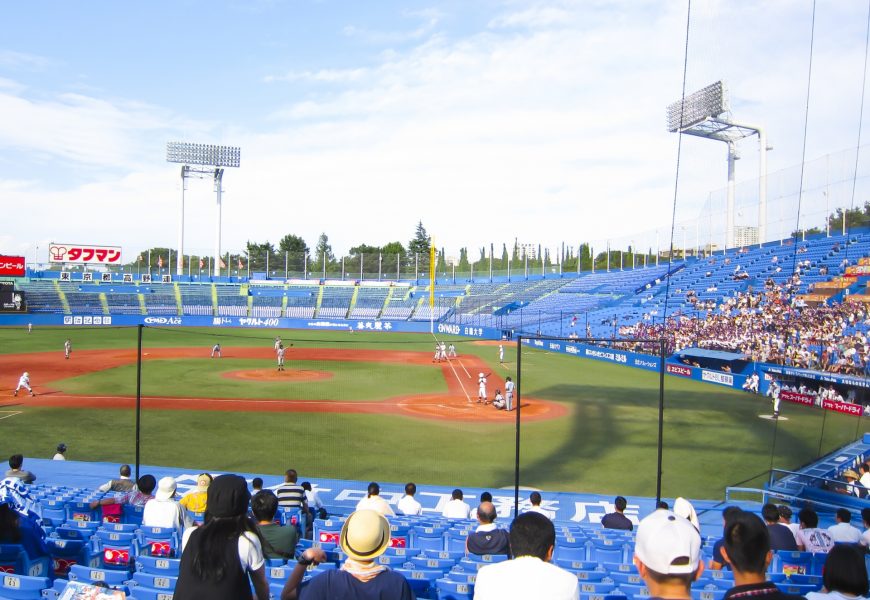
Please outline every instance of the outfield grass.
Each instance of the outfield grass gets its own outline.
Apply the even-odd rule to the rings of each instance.
[[[142,462],[151,464],[278,474],[293,466],[306,476],[493,487],[513,485],[515,431],[512,425],[429,420],[396,415],[166,411],[148,410],[142,416]],[[659,379],[656,373],[523,348],[522,398],[545,398],[568,406],[566,418],[522,424],[521,484],[553,490],[655,495]],[[782,412],[789,420],[776,423],[758,416],[771,413],[768,400],[721,387],[667,376],[665,383],[663,495],[721,499],[724,486],[744,482],[759,486],[770,467],[796,468],[855,438],[864,428],[864,420],[786,403]],[[301,367],[335,371],[333,380],[286,384],[235,381],[220,377],[219,371],[251,368],[247,359],[145,361],[143,394],[194,397],[297,397],[353,400],[438,391],[445,386],[439,370],[413,365],[319,362]],[[131,411],[36,408],[21,403],[22,414],[0,420],[0,453],[48,457],[59,440],[69,444],[69,458],[117,462],[133,460],[134,415]],[[225,346],[271,346],[276,334],[298,346],[431,351],[432,339],[429,335],[294,331],[145,329],[143,347],[202,347],[205,353],[216,340]],[[72,337],[75,349],[136,347],[136,329],[36,330],[29,336],[20,330],[0,329],[0,354],[60,350],[65,337]],[[136,378],[133,367],[122,367],[62,381],[65,392],[100,395],[130,394]],[[502,376],[515,374],[515,345],[506,346],[507,369],[498,366],[496,348],[457,340],[459,354],[477,354]]]

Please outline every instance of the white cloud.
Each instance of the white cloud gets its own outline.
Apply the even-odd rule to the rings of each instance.
[[[0,67],[9,68],[35,70],[40,70],[49,65],[51,61],[45,57],[37,55],[9,50],[0,50]]]

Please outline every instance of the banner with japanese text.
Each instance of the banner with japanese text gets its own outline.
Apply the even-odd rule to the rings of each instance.
[[[49,245],[49,262],[56,263],[95,264],[113,265],[121,263],[121,247],[53,243]]]

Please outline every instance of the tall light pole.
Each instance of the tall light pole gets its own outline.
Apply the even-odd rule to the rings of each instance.
[[[221,203],[223,167],[240,167],[240,148],[236,147],[180,142],[167,142],[166,162],[183,164],[181,170],[182,186],[182,194],[179,233],[179,245],[176,266],[177,275],[183,275],[184,259],[184,194],[186,187],[186,180],[191,177],[202,178],[213,177],[216,196],[216,227],[214,257],[214,276],[220,276],[221,230]]]
[[[733,247],[735,242],[734,227],[734,180],[735,162],[739,157],[736,147],[737,140],[754,135],[759,135],[759,167],[758,242],[762,245],[766,240],[767,216],[767,166],[766,151],[772,149],[767,144],[766,133],[761,127],[744,123],[737,123],[732,120],[728,100],[727,87],[723,81],[719,81],[688,95],[681,101],[674,102],[667,107],[667,127],[669,132],[678,132],[728,143],[728,171],[726,227],[726,247]]]

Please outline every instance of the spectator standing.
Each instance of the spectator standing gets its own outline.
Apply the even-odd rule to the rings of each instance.
[[[405,493],[397,504],[397,508],[398,512],[404,515],[422,515],[422,505],[414,498],[417,490],[416,485],[412,482],[410,482],[405,485]]]
[[[468,519],[471,511],[470,507],[463,499],[463,494],[462,490],[457,488],[452,491],[451,500],[446,503],[442,511],[442,516],[446,518],[457,519]]]
[[[623,513],[627,506],[627,500],[621,496],[617,496],[614,501],[615,512],[606,514],[601,520],[601,523],[604,528],[612,529],[627,530],[629,531],[633,530],[633,524]]]
[[[250,497],[245,479],[237,475],[222,475],[214,479],[207,491],[208,512],[203,526],[191,528],[184,533],[178,579],[173,595],[174,600],[235,600],[251,597],[251,585],[257,600],[268,600],[270,596],[265,573],[265,563],[261,543],[256,526],[247,514]]]
[[[508,531],[498,528],[494,521],[497,516],[494,504],[487,501],[481,503],[476,511],[479,524],[475,531],[469,534],[466,539],[466,549],[467,553],[478,555],[503,555],[510,556],[510,544]]]
[[[793,551],[797,551],[797,544],[794,536],[789,528],[779,523],[779,511],[775,505],[771,503],[767,503],[762,508],[762,516],[769,530],[770,544],[771,549],[775,551],[780,550]]]
[[[819,553],[828,553],[834,545],[834,540],[827,530],[818,528],[818,515],[812,508],[803,508],[798,514],[799,524],[800,528],[797,533],[796,538],[798,550]]]
[[[847,509],[841,508],[836,511],[835,516],[836,524],[827,529],[835,543],[841,542],[844,543],[859,543],[861,540],[861,531],[855,527],[851,525],[851,513]]]
[[[474,600],[507,600],[537,598],[552,600],[570,600],[579,598],[579,582],[575,575],[550,563],[555,545],[555,527],[549,519],[539,513],[523,513],[515,518],[511,525],[509,537],[513,559],[483,566],[478,572],[475,585]]]
[[[801,600],[802,596],[782,593],[773,583],[766,580],[766,571],[772,559],[769,529],[757,515],[743,511],[734,516],[726,527],[722,552],[724,558],[733,569],[735,586],[726,592],[725,600]]]
[[[650,514],[639,523],[634,554],[634,563],[641,577],[645,581],[651,597],[678,600],[689,600],[691,596],[690,586],[703,573],[704,565],[700,558],[701,539],[698,531],[690,521],[670,511],[658,510]]]
[[[149,500],[144,506],[142,526],[155,527],[174,528],[180,532],[187,526],[191,524],[184,508],[175,500],[177,485],[175,479],[171,477],[164,477],[159,480],[156,492],[153,499]]]
[[[340,533],[339,545],[347,557],[340,569],[332,569],[312,578],[300,589],[300,584],[307,568],[325,562],[327,557],[322,548],[308,548],[303,552],[285,584],[280,596],[280,600],[310,600],[359,599],[368,598],[382,600],[412,600],[414,595],[406,579],[401,574],[373,561],[384,553],[390,544],[391,533],[389,524],[384,516],[372,510],[359,510],[351,514],[345,522]]]
[[[367,496],[357,503],[356,510],[372,510],[386,517],[395,515],[394,511],[387,501],[380,497],[379,493],[380,491],[379,484],[375,482],[370,482],[367,489]]]
[[[36,476],[28,470],[22,470],[23,462],[23,455],[19,454],[15,454],[10,457],[8,462],[10,469],[6,471],[5,476],[7,478],[16,478],[20,479],[22,483],[31,484],[36,481]]]
[[[262,539],[263,551],[266,558],[292,558],[299,538],[297,528],[292,525],[281,525],[275,522],[275,518],[278,507],[278,500],[274,493],[268,490],[263,490],[254,495],[251,501],[252,512],[257,522],[257,527]]]
[[[850,545],[836,545],[828,554],[823,571],[823,586],[824,592],[810,592],[806,594],[807,600],[854,600],[868,597],[868,574],[864,556],[858,547]]]

